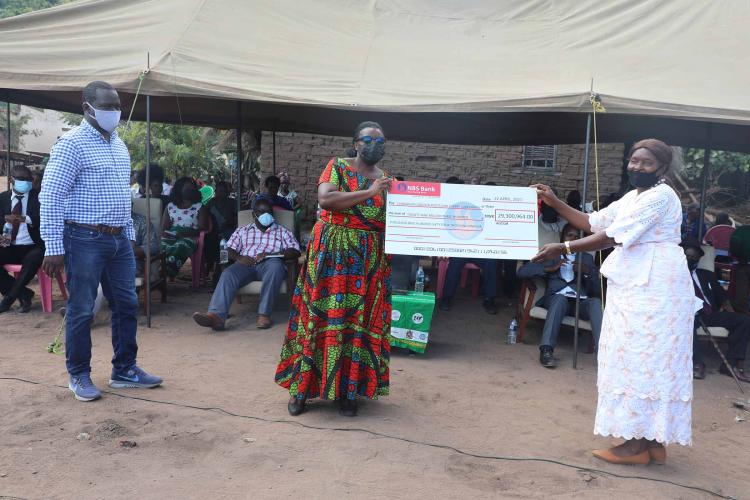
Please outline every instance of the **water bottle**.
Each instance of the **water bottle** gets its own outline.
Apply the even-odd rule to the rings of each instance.
[[[12,228],[11,224],[7,223],[6,223],[3,228],[3,237],[0,241],[0,246],[5,247],[9,246],[12,232]]]
[[[224,238],[220,242],[220,264],[224,265],[229,263],[229,258],[227,246],[227,242]]]
[[[518,324],[517,320],[514,318],[511,322],[509,326],[508,331],[507,344],[515,344],[517,340]]]
[[[425,280],[425,274],[422,266],[419,266],[416,274],[415,287],[415,292],[424,292]]]

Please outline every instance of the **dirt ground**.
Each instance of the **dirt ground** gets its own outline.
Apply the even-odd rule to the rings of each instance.
[[[166,378],[163,387],[151,390],[113,390],[95,403],[78,403],[68,390],[63,357],[45,352],[61,323],[58,314],[43,314],[38,303],[30,314],[7,313],[0,316],[0,377],[18,377],[42,383],[38,385],[0,379],[0,498],[59,499],[386,498],[440,499],[531,498],[589,499],[714,498],[709,494],[661,482],[612,476],[638,476],[703,488],[734,498],[750,498],[750,422],[736,422],[731,400],[739,395],[732,380],[715,372],[719,362],[714,358],[707,379],[695,383],[694,447],[670,446],[668,465],[641,467],[613,466],[594,459],[589,451],[618,441],[592,435],[596,396],[596,371],[592,355],[581,353],[578,371],[571,368],[571,333],[563,334],[558,350],[559,368],[550,371],[538,365],[538,323],[533,323],[525,346],[504,344],[512,309],[506,302],[497,317],[485,314],[479,301],[462,295],[451,313],[437,313],[427,354],[414,356],[394,351],[391,366],[391,396],[361,403],[359,418],[340,417],[334,404],[316,401],[302,417],[291,418],[286,411],[287,394],[272,381],[287,315],[284,300],[278,305],[273,330],[255,330],[255,301],[235,304],[227,332],[214,333],[196,326],[189,315],[205,308],[211,295],[208,290],[193,292],[183,282],[171,286],[168,305],[155,302],[152,329],[139,325],[139,365]],[[111,350],[108,325],[100,321],[94,329],[93,381],[103,390],[109,377]],[[116,396],[132,396],[185,405],[220,408],[244,417]],[[474,455],[504,457],[508,460],[467,456],[449,447]],[[368,429],[376,434],[331,429]],[[121,446],[122,441],[136,442],[136,447]]]

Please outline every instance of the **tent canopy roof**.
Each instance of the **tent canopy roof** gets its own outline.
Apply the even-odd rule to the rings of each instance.
[[[704,146],[708,140],[720,149],[750,150],[750,66],[748,62],[750,3],[727,0],[572,0],[519,2],[512,0],[319,0],[303,3],[290,0],[86,0],[0,21],[0,87],[10,101],[55,109],[81,112],[80,89],[93,78],[115,84],[129,107],[136,91],[154,96],[151,117],[157,121],[235,128],[241,105],[243,126],[271,130],[300,131],[349,136],[360,119],[379,119],[390,138],[450,143],[499,144],[582,143],[592,84],[608,111],[599,121],[600,141],[625,141],[655,135],[675,144]],[[133,117],[144,119],[143,99],[138,99]]]

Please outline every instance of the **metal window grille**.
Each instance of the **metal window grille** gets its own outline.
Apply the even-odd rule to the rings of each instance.
[[[556,145],[535,145],[533,146],[525,146],[523,153],[523,165],[524,169],[542,170],[551,171],[555,171]]]

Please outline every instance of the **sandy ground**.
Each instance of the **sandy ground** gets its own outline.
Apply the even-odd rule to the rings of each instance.
[[[42,386],[0,379],[0,498],[142,498],[147,499],[202,498],[584,498],[589,499],[713,498],[708,494],[664,483],[616,477],[579,468],[593,468],[615,474],[639,476],[700,487],[737,498],[750,498],[750,422],[737,423],[729,401],[738,394],[732,380],[716,373],[717,361],[713,359],[708,378],[695,384],[694,447],[669,447],[669,465],[641,467],[612,466],[592,458],[589,451],[618,441],[592,435],[596,396],[594,359],[582,353],[578,370],[571,369],[571,334],[564,334],[557,352],[561,366],[552,371],[538,365],[538,322],[533,326],[526,345],[505,345],[504,340],[512,309],[506,305],[495,318],[484,313],[479,302],[462,295],[453,311],[435,316],[431,344],[423,357],[393,353],[391,396],[362,403],[359,418],[339,417],[335,405],[316,401],[302,417],[290,418],[286,410],[287,394],[272,382],[287,313],[282,299],[275,314],[276,327],[268,331],[255,330],[254,300],[235,305],[227,332],[215,333],[195,326],[189,314],[205,309],[210,296],[207,289],[192,293],[184,283],[176,283],[166,305],[155,303],[152,329],[141,320],[139,365],[166,378],[164,386],[155,390],[114,390],[95,403],[76,402],[68,390],[63,357],[45,352],[61,321],[57,314],[44,315],[37,304],[31,314],[6,313],[0,317],[0,375],[42,382]],[[94,328],[93,380],[104,390],[109,375],[111,351],[108,326],[100,323]],[[512,461],[472,457],[453,451],[366,433],[330,430],[334,428],[363,429],[406,439],[445,445],[476,455],[509,457]],[[200,406],[219,407],[249,418],[119,397],[115,394]],[[133,449],[120,446],[122,440],[138,443]],[[544,462],[540,459],[565,462],[573,467]],[[327,429],[304,428],[296,423]]]

